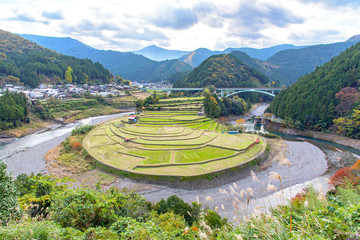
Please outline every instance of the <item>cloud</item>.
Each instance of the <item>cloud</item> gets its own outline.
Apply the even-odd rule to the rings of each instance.
[[[337,35],[341,35],[341,32],[337,30],[329,29],[318,29],[314,30],[310,30],[302,33],[300,32],[293,33],[295,32],[290,33],[288,38],[290,41],[294,41],[307,43],[307,42],[303,40],[307,39],[311,39],[311,41],[314,41],[315,38],[319,43],[324,42],[326,42],[326,40],[334,38],[335,39],[339,36]]]
[[[223,16],[225,18],[230,22],[230,26],[228,30],[228,35],[242,37],[248,39],[259,39],[264,37],[262,32],[266,30],[274,27],[281,28],[285,28],[292,24],[301,24],[305,22],[305,19],[297,15],[289,9],[282,6],[274,4],[269,2],[264,2],[256,1],[251,3],[247,2],[241,3],[237,9],[224,13]]]
[[[355,5],[360,5],[360,2],[357,0],[345,0],[347,1],[341,0],[297,0],[298,2],[307,4],[308,3],[320,3],[330,7],[337,6]]]
[[[99,34],[99,32],[106,30],[109,31],[119,31],[120,29],[116,24],[109,22],[93,22],[89,20],[81,20],[80,22],[74,25],[75,24],[71,24],[65,23],[60,25],[61,30],[63,33],[72,34],[85,33],[89,34],[93,33],[94,35]]]
[[[136,27],[130,27],[132,28],[123,29],[115,34],[114,36],[115,38],[128,39],[132,39],[149,41],[162,40],[169,40],[169,38],[163,33],[159,31],[153,30],[146,27],[142,28]]]
[[[233,18],[236,22],[242,26],[246,26],[247,28],[252,29],[256,31],[260,29],[269,25],[280,27],[285,27],[291,24],[299,24],[304,22],[305,20],[291,11],[291,10],[281,6],[270,3],[245,3],[240,6],[237,10],[230,14],[228,14],[228,17]]]
[[[38,19],[29,13],[27,12],[23,12],[19,13],[18,11],[16,12],[15,13],[16,17],[11,17],[6,20],[14,21],[31,22],[37,22],[47,24],[50,22]]]
[[[175,7],[171,5],[165,5],[167,6],[162,6],[156,10],[156,14],[153,16],[148,17],[149,22],[150,21],[158,27],[167,28],[178,30],[181,30],[189,28],[194,25],[198,22],[198,18],[196,14],[191,8],[179,7]]]
[[[63,14],[61,10],[58,10],[53,12],[49,11],[44,11],[42,14],[42,16],[48,19],[59,20],[60,20],[64,19]]]

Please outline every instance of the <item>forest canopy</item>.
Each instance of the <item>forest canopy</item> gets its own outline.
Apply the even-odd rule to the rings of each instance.
[[[321,67],[317,67],[315,71],[302,77],[294,84],[279,94],[270,105],[267,111],[274,113],[275,115],[284,119],[288,119],[298,127],[324,131],[331,130],[335,120],[341,118],[350,119],[354,118],[353,127],[357,125],[356,111],[360,109],[359,95],[360,79],[360,42],[345,51]],[[355,137],[354,133],[345,135]]]
[[[66,72],[69,67],[73,70],[68,78],[71,77],[73,83],[77,84],[81,84],[93,82],[104,83],[108,83],[112,77],[111,73],[98,62],[94,63],[88,59],[80,59],[63,55],[42,47],[22,38],[22,37],[0,30],[0,77],[4,78],[10,75],[19,78],[23,84],[32,87],[37,87],[41,81],[45,81],[55,83],[64,81]]]

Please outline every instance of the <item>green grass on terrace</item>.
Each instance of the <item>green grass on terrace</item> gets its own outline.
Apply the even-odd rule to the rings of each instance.
[[[161,164],[168,163],[170,160],[170,151],[150,151],[138,149],[132,149],[127,151],[127,152],[135,155],[146,157],[147,159],[142,162],[142,163],[146,165],[157,164]]]
[[[217,122],[213,122],[211,126],[210,126],[208,130],[211,131],[216,131],[216,130],[218,123]]]
[[[209,128],[213,123],[214,122],[207,122],[201,126],[198,127],[198,129],[208,130]]]
[[[185,163],[200,162],[221,157],[229,156],[237,152],[234,151],[225,149],[224,149],[208,146],[206,146],[206,147],[198,149],[186,150],[180,150],[176,151],[175,155],[176,157],[175,159],[176,163]]]
[[[197,101],[202,100],[205,98],[203,97],[194,97],[190,98],[172,98],[164,99],[160,99],[159,102],[182,102]]]

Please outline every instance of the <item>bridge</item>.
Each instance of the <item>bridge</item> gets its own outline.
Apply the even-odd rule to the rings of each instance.
[[[254,92],[266,94],[271,96],[274,97],[276,92],[278,93],[285,88],[274,88],[268,87],[250,88],[246,88],[242,87],[244,88],[216,88],[216,93],[222,97],[220,98],[229,97],[236,94],[246,92]],[[203,88],[140,88],[140,90],[164,91],[202,91],[205,89]]]

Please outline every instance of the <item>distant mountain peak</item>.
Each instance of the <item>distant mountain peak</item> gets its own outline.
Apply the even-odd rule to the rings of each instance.
[[[164,49],[158,46],[153,44],[154,45],[150,45],[139,50],[138,51],[148,50],[153,49],[153,50],[156,49]]]
[[[145,56],[146,57],[156,61],[160,61],[172,59],[176,59],[184,55],[190,53],[187,51],[173,50],[169,50],[155,45],[151,45],[137,51],[133,51],[133,53]]]
[[[346,41],[349,42],[356,41],[356,42],[360,41],[360,35],[355,35],[353,36]]]

